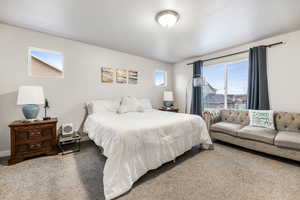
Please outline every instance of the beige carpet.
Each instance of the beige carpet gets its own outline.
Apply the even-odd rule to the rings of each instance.
[[[117,200],[236,200],[296,200],[300,199],[300,164],[286,160],[253,152],[220,143],[215,145],[215,151],[204,151],[200,152],[196,149],[190,151],[177,159],[177,164],[168,163],[156,170],[151,171],[140,179],[134,186],[132,190]],[[3,160],[0,166],[0,200],[25,200],[29,199],[46,200],[88,200],[104,200],[102,181],[102,174],[105,158],[99,153],[91,142],[85,142],[81,152],[64,156],[41,157],[33,159],[11,166],[6,166]]]

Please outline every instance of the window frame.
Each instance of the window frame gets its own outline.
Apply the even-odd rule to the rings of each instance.
[[[240,58],[242,59],[237,59],[232,61],[222,62],[214,63],[205,65],[205,62],[203,66],[204,67],[212,67],[218,65],[222,65],[226,66],[224,68],[224,77],[225,75],[224,80],[224,109],[228,109],[228,100],[227,102],[228,94],[228,81],[229,83],[228,79],[229,71],[228,69],[230,64],[241,62],[248,61],[249,63],[249,59],[247,58]]]
[[[27,54],[28,63],[27,61],[28,67],[28,75],[29,77],[38,78],[49,78],[64,79],[65,73],[65,69],[64,54],[61,52],[45,49],[33,47],[28,47],[28,56]],[[50,53],[57,54],[62,56],[62,60],[63,68],[62,76],[56,76],[58,77],[52,76],[43,76],[33,75],[32,73],[31,56],[31,51],[34,51],[32,50],[41,51],[42,51]]]
[[[168,75],[167,71],[163,70],[155,70],[154,75],[154,82],[155,86],[160,87],[167,87],[168,85],[168,77],[167,79]],[[162,85],[157,85],[156,82],[156,74],[157,72],[161,72],[164,73],[164,84]]]

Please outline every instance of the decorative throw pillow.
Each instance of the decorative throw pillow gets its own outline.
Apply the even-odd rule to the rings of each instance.
[[[255,126],[268,128],[273,129],[275,129],[274,124],[273,110],[249,110],[250,124],[250,126]]]
[[[145,111],[152,110],[153,109],[152,106],[150,99],[139,99],[139,101]]]
[[[86,103],[86,105],[88,110],[88,114],[98,113],[105,112],[116,112],[120,105],[120,99],[110,100],[105,99],[101,100],[94,100]]]
[[[117,112],[120,114],[124,113],[133,112],[144,112],[143,106],[140,103],[135,97],[123,97],[121,103],[121,104]]]

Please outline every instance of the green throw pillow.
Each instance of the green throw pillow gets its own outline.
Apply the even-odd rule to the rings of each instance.
[[[275,129],[274,124],[273,110],[249,110],[250,124],[250,126],[264,127],[266,128]]]

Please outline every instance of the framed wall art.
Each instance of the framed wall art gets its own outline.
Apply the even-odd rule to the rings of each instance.
[[[126,84],[127,82],[127,70],[121,69],[117,69],[116,72],[116,82],[122,84]]]
[[[136,71],[129,70],[128,73],[128,83],[131,84],[137,84],[138,82],[138,72]]]
[[[113,76],[114,72],[113,68],[107,67],[102,67],[101,70],[101,82],[104,83],[113,83]]]

